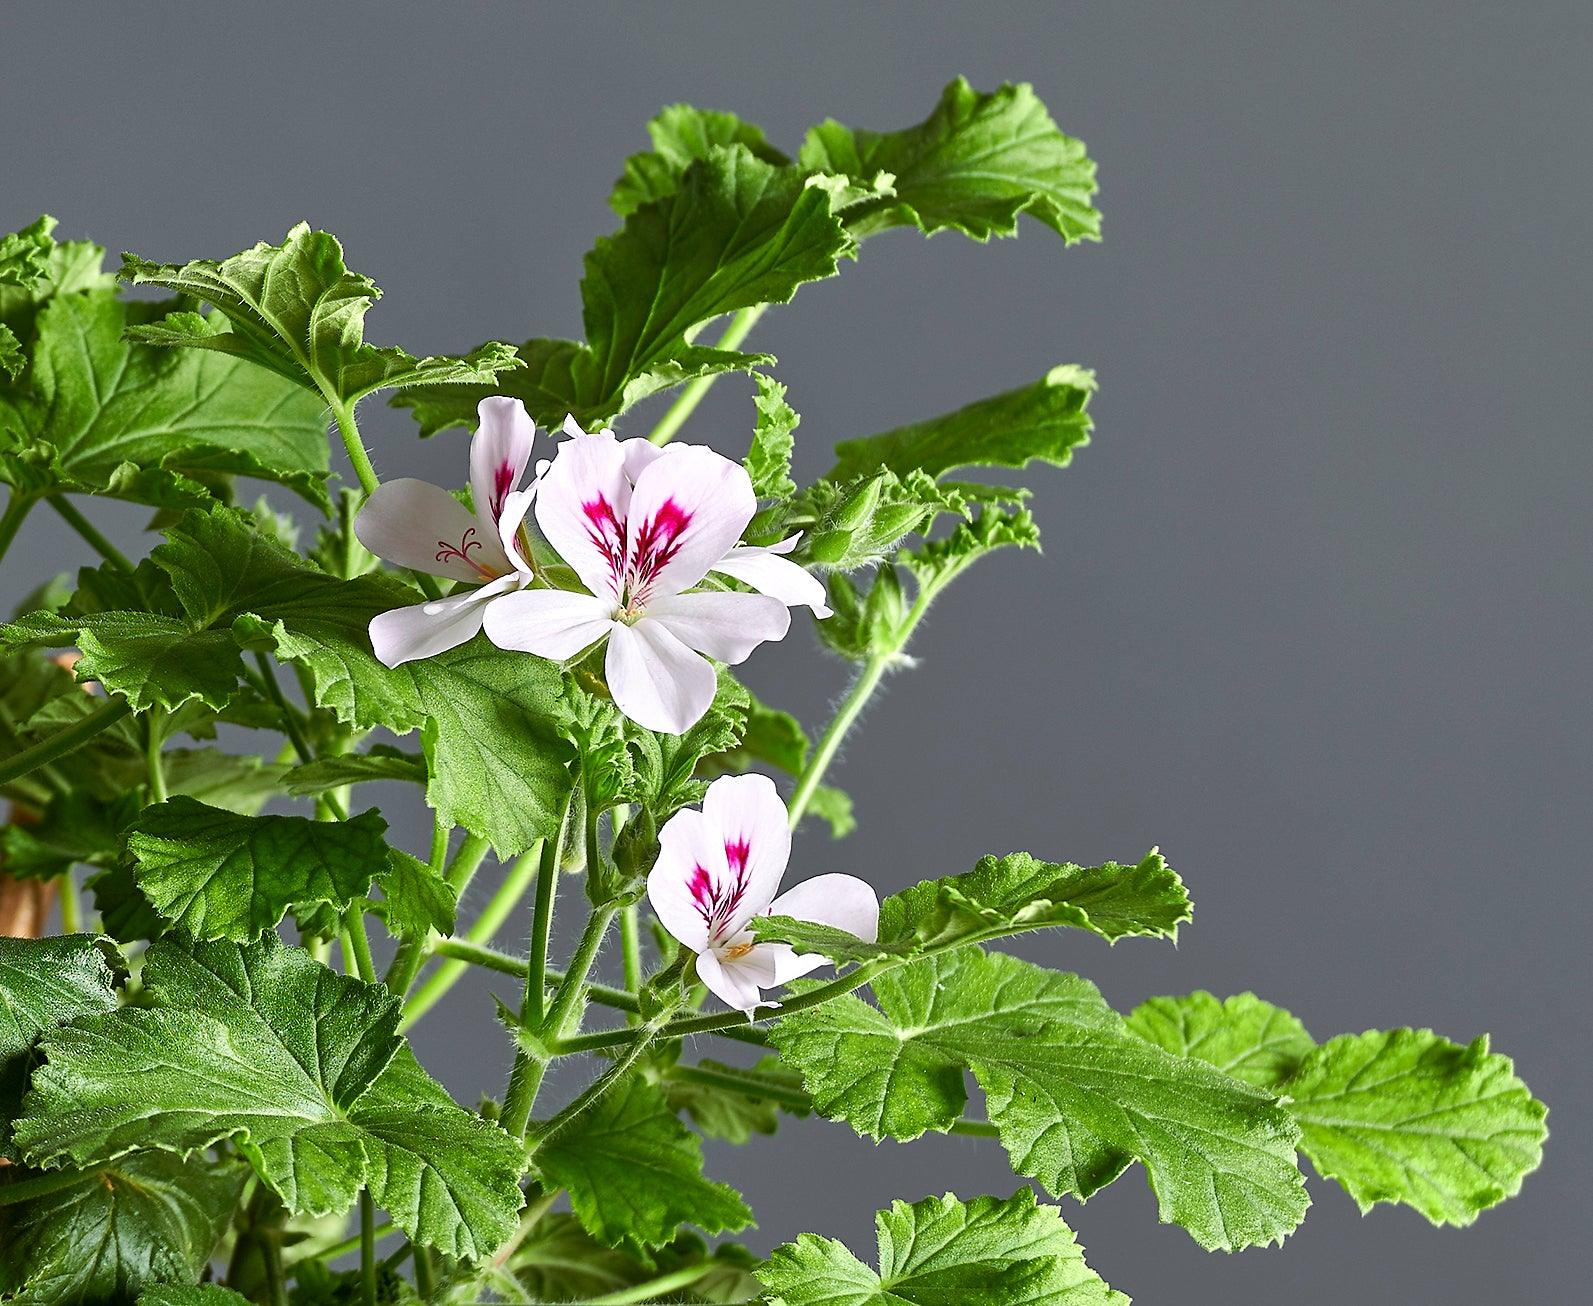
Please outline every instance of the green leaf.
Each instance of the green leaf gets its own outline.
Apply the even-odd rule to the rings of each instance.
[[[749,1143],[753,1134],[772,1135],[777,1131],[781,1112],[807,1116],[807,1111],[757,1096],[758,1080],[773,1080],[800,1093],[802,1089],[800,1077],[785,1069],[776,1057],[764,1057],[748,1072],[706,1057],[696,1064],[702,1068],[744,1080],[747,1089],[739,1091],[730,1087],[673,1077],[666,1071],[661,1084],[672,1110],[688,1114],[704,1136],[720,1138],[737,1145]]]
[[[1399,1202],[1414,1207],[1435,1224],[1470,1225],[1481,1211],[1517,1193],[1524,1177],[1540,1165],[1547,1110],[1515,1075],[1509,1058],[1489,1051],[1486,1035],[1462,1046],[1426,1030],[1405,1029],[1340,1036],[1311,1051],[1285,1088],[1303,1133],[1301,1147],[1319,1172],[1343,1185],[1364,1212],[1378,1202]]]
[[[554,426],[570,413],[586,427],[598,425],[651,394],[694,378],[771,363],[769,356],[727,351],[693,343],[695,332],[709,320],[755,304],[788,302],[801,284],[833,275],[852,245],[823,192],[806,186],[801,171],[771,166],[742,145],[716,146],[684,173],[678,191],[630,213],[619,233],[600,239],[586,259],[582,287],[585,343],[532,339],[519,347],[524,369],[503,376],[493,390],[520,398],[537,421]],[[424,434],[474,422],[476,404],[486,391],[469,387],[447,391],[418,390],[395,401],[415,409]]]
[[[882,904],[880,939],[892,941],[910,938],[940,946],[957,941],[974,941],[1031,929],[1064,926],[1085,929],[1110,942],[1132,936],[1176,939],[1177,927],[1191,918],[1193,908],[1180,878],[1155,849],[1135,866],[1112,862],[1093,867],[1043,861],[1023,852],[982,858],[970,873],[922,882],[889,898]]]
[[[615,1086],[535,1152],[532,1162],[548,1184],[568,1190],[573,1211],[591,1236],[610,1246],[659,1247],[673,1239],[681,1225],[688,1222],[708,1233],[739,1230],[752,1224],[752,1215],[732,1188],[703,1178],[700,1140],[679,1122],[661,1090],[636,1075]]]
[[[640,1254],[606,1246],[591,1237],[572,1214],[555,1213],[538,1220],[508,1263],[522,1289],[533,1302],[584,1302],[652,1282],[662,1276],[688,1267],[701,1268],[702,1274],[681,1292],[646,1300],[727,1303],[748,1302],[760,1294],[761,1286],[748,1271],[758,1262],[737,1244],[721,1244],[710,1251],[701,1238],[687,1232],[652,1253]]]
[[[205,351],[173,355],[128,342],[124,336],[167,306],[120,302],[112,290],[52,298],[37,316],[38,336],[26,391],[0,391],[0,477],[27,494],[66,492],[108,495],[163,507],[210,503],[217,476],[240,475],[280,482],[324,509],[329,506],[324,484],[329,472],[324,402],[227,354]],[[225,323],[182,313],[198,338],[226,340]]]
[[[50,234],[56,225],[56,220],[48,215],[42,215],[32,223],[18,232],[0,236],[0,284],[32,289],[47,277],[49,269],[49,259],[55,243]]]
[[[758,498],[784,500],[795,494],[796,486],[791,477],[791,465],[794,448],[793,434],[801,419],[785,401],[786,387],[761,372],[753,375],[758,391],[755,401],[757,416],[752,443],[744,463]]]
[[[252,940],[275,927],[290,909],[329,904],[340,912],[367,892],[373,871],[387,860],[386,821],[373,809],[344,821],[317,821],[295,816],[241,816],[182,797],[146,808],[129,829],[126,843],[138,886],[162,916],[200,939]]]
[[[1182,997],[1157,997],[1140,1004],[1128,1017],[1128,1027],[1140,1037],[1176,1055],[1200,1058],[1231,1076],[1268,1092],[1279,1092],[1315,1045],[1299,1019],[1247,992],[1222,1000],[1203,990]]]
[[[141,1293],[138,1299],[138,1306],[247,1306],[248,1299],[228,1288],[212,1283],[191,1286],[167,1286],[150,1288]]]
[[[82,1015],[107,1012],[116,1008],[115,981],[104,946],[91,935],[69,935],[39,939],[0,937],[0,1155],[9,1155],[10,1122],[16,1117],[32,1071],[35,1047],[39,1036]]]
[[[154,1147],[188,1155],[229,1138],[291,1212],[318,1215],[348,1210],[363,1185],[409,1235],[458,1257],[490,1253],[512,1232],[521,1199],[519,1147],[496,1127],[458,1108],[420,1069],[395,1033],[399,1003],[384,987],[341,976],[269,936],[256,944],[157,942],[147,954],[142,977],[155,1005],[86,1018],[46,1036],[40,1046],[47,1063],[37,1071],[17,1129],[18,1144],[33,1163],[92,1165],[115,1160],[138,1147]]]
[[[979,467],[1022,468],[1037,460],[1062,468],[1069,463],[1074,449],[1088,443],[1092,423],[1085,408],[1096,387],[1094,373],[1071,365],[1060,365],[1033,384],[970,404],[949,414],[862,439],[844,441],[836,446],[837,462],[829,477],[840,481],[887,469],[904,476],[916,469],[936,477],[960,468]]]
[[[0,367],[10,379],[14,380],[20,376],[26,365],[26,360],[23,354],[20,341],[9,326],[0,322]]]
[[[1144,1164],[1164,1221],[1181,1224],[1206,1248],[1240,1247],[1281,1239],[1299,1223],[1308,1204],[1293,1153],[1299,1130],[1275,1100],[1197,1060],[1172,1056],[1128,1033],[1087,982],[1007,957],[965,947],[912,962],[874,979],[877,1009],[850,995],[779,1018],[769,1035],[787,1063],[800,1070],[819,1112],[845,1119],[866,1136],[907,1138],[950,1127],[966,1106],[963,1070],[970,1069],[986,1094],[986,1108],[1018,1173],[1036,1178],[1050,1191],[1087,1198],[1119,1176],[1136,1158]]]
[[[961,77],[947,86],[935,110],[924,123],[904,131],[885,133],[851,129],[830,119],[809,131],[799,157],[803,168],[846,176],[861,186],[872,182],[881,172],[890,174],[893,195],[846,212],[849,227],[860,236],[901,224],[914,226],[927,234],[950,228],[978,240],[1015,234],[1018,214],[1027,212],[1069,241],[1099,238],[1100,216],[1090,202],[1096,188],[1094,162],[1087,157],[1082,143],[1062,134],[1028,84],[1006,84],[992,93],[978,93]]]
[[[424,935],[433,930],[440,934],[451,934],[454,929],[458,897],[453,887],[426,864],[400,850],[390,850],[386,868],[377,872],[374,878],[385,896],[376,908],[394,935]]]
[[[35,335],[35,322],[38,310],[53,297],[109,289],[115,281],[103,272],[104,248],[87,241],[57,243],[52,236],[57,221],[46,214],[19,232],[0,237],[0,324],[21,349],[31,348]]]
[[[873,475],[840,482],[821,478],[789,502],[757,517],[747,533],[753,543],[771,543],[794,530],[801,530],[804,537],[790,557],[799,562],[846,573],[876,563],[890,556],[904,538],[925,531],[943,514],[966,516],[970,507],[961,487],[942,486],[926,473],[915,471],[901,477],[886,469]],[[819,626],[821,633],[833,623],[833,618]]]
[[[629,733],[635,770],[635,796],[660,825],[680,807],[699,802],[707,786],[698,772],[703,759],[728,752],[737,747],[742,738],[751,697],[727,670],[721,672],[715,699],[701,720],[681,735],[669,735],[632,727]]]
[[[0,1289],[7,1301],[32,1306],[115,1306],[129,1301],[149,1284],[196,1284],[231,1220],[247,1171],[235,1163],[220,1163],[200,1157],[184,1159],[158,1152],[134,1152],[109,1167],[83,1173],[65,1187],[7,1210],[8,1219],[0,1220]],[[159,1295],[145,1291],[139,1301],[186,1303],[170,1289]]]
[[[876,1216],[879,1271],[862,1264],[842,1243],[807,1233],[777,1249],[756,1275],[784,1306],[1022,1306],[1128,1306],[1128,1298],[1108,1288],[1084,1261],[1082,1250],[1055,1207],[1038,1205],[1032,1191],[1022,1189],[1007,1200],[983,1196],[965,1204],[950,1193],[909,1205],[899,1200]]]
[[[159,264],[124,254],[120,277],[134,284],[152,284],[211,304],[232,322],[233,331],[219,335],[198,329],[193,314],[174,314],[161,322],[133,328],[130,336],[150,344],[216,350],[257,363],[327,398],[350,403],[374,391],[424,384],[490,384],[497,374],[519,366],[510,346],[492,341],[467,356],[418,358],[397,347],[378,348],[363,341],[365,314],[381,293],[370,278],[348,271],[337,238],[300,222],[278,246],[262,243],[222,261],[198,260],[180,266]]]
[[[381,781],[398,781],[426,784],[427,776],[424,760],[418,756],[384,745],[378,745],[365,752],[329,756],[293,767],[284,775],[284,787],[294,795],[315,795],[348,785]]]
[[[675,193],[686,170],[696,161],[707,157],[714,148],[740,145],[765,162],[778,165],[788,164],[790,159],[768,144],[762,130],[727,111],[697,109],[684,103],[665,107],[647,126],[654,150],[629,157],[610,197],[610,206],[623,218],[645,204]]]

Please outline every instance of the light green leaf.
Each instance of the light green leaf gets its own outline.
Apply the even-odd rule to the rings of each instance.
[[[224,261],[198,260],[182,265],[164,265],[124,254],[120,277],[134,284],[152,284],[211,304],[233,323],[233,331],[220,335],[198,329],[193,314],[174,314],[160,322],[133,328],[130,336],[149,344],[216,350],[257,363],[327,398],[350,403],[374,391],[423,384],[490,384],[496,374],[518,367],[512,348],[492,341],[467,356],[418,358],[397,347],[379,348],[364,342],[364,316],[381,292],[369,278],[349,271],[336,237],[300,222],[278,246],[262,242]]]
[[[956,941],[975,941],[1029,929],[1068,926],[1088,930],[1111,942],[1130,936],[1176,938],[1177,926],[1191,919],[1192,907],[1180,877],[1154,849],[1137,865],[1109,863],[1094,867],[1042,861],[1022,852],[1001,857],[987,856],[966,874],[923,882],[890,897],[882,904],[880,939],[890,941],[912,938],[939,946]]]
[[[145,809],[129,829],[126,843],[139,887],[160,915],[200,939],[252,940],[276,926],[290,909],[328,904],[340,912],[368,891],[373,871],[387,862],[386,821],[373,809],[343,821],[316,821],[288,815],[240,816],[181,796]]]
[[[684,103],[665,107],[647,126],[654,150],[629,157],[610,197],[610,206],[623,218],[650,201],[674,194],[684,173],[692,163],[707,156],[713,148],[740,145],[765,162],[778,165],[788,164],[790,159],[768,144],[761,129],[726,111],[698,109]]]
[[[424,759],[384,745],[378,745],[365,752],[329,756],[293,767],[284,776],[284,787],[294,795],[314,795],[352,784],[382,781],[400,781],[425,784],[427,778]]]
[[[836,445],[837,463],[829,475],[837,481],[872,474],[883,468],[904,476],[916,469],[936,477],[960,468],[977,467],[1023,468],[1036,459],[1062,468],[1069,463],[1074,449],[1088,443],[1092,424],[1085,408],[1096,387],[1093,372],[1062,364],[1036,383],[967,405],[950,414]]]
[[[109,289],[115,281],[103,272],[104,248],[87,241],[57,243],[51,234],[57,221],[46,214],[19,232],[0,237],[0,323],[23,350],[31,347],[35,334],[35,320],[39,309],[53,297]]]
[[[738,1230],[751,1225],[753,1216],[732,1188],[703,1178],[700,1141],[680,1123],[660,1089],[636,1075],[621,1082],[535,1151],[532,1162],[548,1184],[567,1189],[576,1216],[590,1235],[609,1246],[659,1247],[673,1239],[682,1224],[690,1223],[709,1233]]]
[[[1085,1263],[1081,1247],[1055,1207],[1038,1205],[1032,1191],[1021,1190],[1008,1200],[982,1196],[964,1204],[951,1194],[914,1203],[896,1202],[876,1216],[879,1271],[868,1268],[839,1242],[808,1234],[778,1248],[757,1274],[773,1297],[789,1306],[1128,1306],[1128,1298],[1110,1289]]]
[[[0,392],[0,477],[26,493],[97,493],[170,508],[210,502],[218,476],[239,475],[280,482],[324,509],[329,506],[324,486],[329,471],[324,403],[281,380],[218,352],[172,355],[127,342],[123,333],[162,310],[162,306],[124,303],[111,291],[53,297],[37,316],[38,337],[26,391]],[[226,324],[186,313],[197,336],[223,338]]]
[[[892,195],[845,212],[849,227],[860,236],[898,225],[913,225],[928,234],[947,228],[979,240],[1015,234],[1018,214],[1027,212],[1069,241],[1099,238],[1100,216],[1090,201],[1096,189],[1095,168],[1082,143],[1062,134],[1028,84],[1006,84],[993,93],[979,93],[960,77],[947,86],[934,112],[919,126],[890,134],[854,129],[830,120],[809,131],[799,158],[804,169],[846,176],[861,186],[871,184],[880,173],[891,174]]]
[[[1246,992],[1222,1001],[1204,990],[1181,997],[1157,997],[1140,1004],[1128,1017],[1128,1026],[1134,1033],[1176,1055],[1200,1058],[1231,1076],[1268,1092],[1279,1092],[1315,1045],[1302,1023],[1291,1014]]]
[[[1399,1202],[1414,1207],[1435,1224],[1470,1225],[1480,1212],[1518,1193],[1523,1178],[1540,1164],[1547,1110],[1515,1075],[1509,1058],[1489,1051],[1486,1035],[1462,1046],[1426,1030],[1404,1029],[1340,1036],[1311,1051],[1285,1089],[1303,1133],[1301,1147],[1320,1173],[1341,1183],[1364,1212],[1378,1202]]]
[[[50,234],[57,224],[53,217],[43,215],[19,231],[0,236],[0,284],[29,289],[36,287],[48,275],[50,255],[56,244]]]
[[[1171,1056],[1131,1035],[1088,983],[1001,955],[963,948],[911,962],[873,980],[877,1009],[850,995],[779,1018],[769,1033],[786,1062],[800,1071],[819,1111],[845,1119],[867,1137],[912,1138],[927,1130],[945,1130],[961,1115],[966,1101],[963,1071],[970,1068],[986,1095],[986,1109],[1018,1173],[1037,1178],[1049,1191],[1087,1197],[1118,1177],[1135,1158],[1143,1162],[1165,1221],[1181,1224],[1208,1249],[1244,1246],[1281,1239],[1302,1219],[1307,1202],[1293,1152],[1299,1130],[1275,1100],[1197,1060]]]
[[[852,244],[822,192],[805,186],[800,172],[765,163],[742,145],[716,146],[685,172],[677,192],[631,213],[619,233],[600,239],[586,259],[582,287],[585,343],[533,339],[519,347],[524,369],[503,376],[494,390],[522,399],[535,419],[554,426],[570,413],[590,429],[655,392],[694,378],[771,363],[769,356],[725,351],[692,342],[697,330],[709,320],[754,304],[788,302],[801,284],[833,275]],[[486,391],[468,386],[456,391],[418,390],[395,401],[414,408],[424,434],[475,422],[475,406]]]
[[[794,432],[801,418],[785,401],[786,387],[761,372],[753,375],[758,391],[755,401],[757,416],[751,447],[744,462],[756,494],[762,499],[787,499],[795,493],[797,487],[791,477],[791,465],[794,448]]]
[[[760,1080],[771,1080],[800,1094],[803,1087],[799,1076],[783,1067],[772,1055],[757,1062],[750,1073],[706,1057],[696,1066],[743,1081],[744,1090],[672,1076],[666,1069],[661,1085],[673,1110],[686,1113],[705,1136],[720,1138],[739,1146],[748,1143],[753,1134],[771,1135],[777,1132],[781,1111],[797,1115],[810,1114],[805,1108],[794,1108],[756,1095]]]
[[[382,888],[384,899],[374,907],[386,922],[390,931],[396,935],[425,934],[433,930],[444,935],[453,933],[457,906],[457,895],[453,887],[426,864],[400,850],[390,850],[386,867],[375,874],[375,882]]]
[[[397,1000],[382,987],[341,976],[269,936],[257,944],[157,942],[147,954],[142,976],[155,1005],[86,1018],[47,1036],[17,1135],[18,1145],[35,1165],[99,1164],[148,1146],[189,1155],[228,1138],[292,1212],[317,1215],[346,1211],[364,1185],[409,1235],[458,1257],[489,1253],[512,1232],[521,1199],[519,1149],[501,1130],[458,1108],[425,1076],[394,1032],[399,1012]]]
[[[14,380],[20,376],[26,365],[26,360],[19,340],[11,328],[0,322],[0,367],[10,379]]]
[[[234,1162],[221,1164],[201,1157],[184,1159],[160,1152],[134,1152],[109,1167],[81,1174],[69,1186],[5,1210],[8,1218],[0,1220],[0,1293],[19,1306],[120,1306],[150,1284],[196,1284],[230,1221],[248,1170]],[[139,1301],[185,1303],[186,1297],[145,1292]]]
[[[108,963],[107,947],[90,935],[77,934],[38,939],[0,937],[0,1155],[9,1155],[10,1122],[16,1117],[32,1071],[35,1046],[39,1036],[79,1016],[110,1011],[116,1007],[115,978]]]
[[[961,487],[942,486],[926,473],[915,471],[900,477],[888,470],[840,482],[822,478],[788,502],[756,517],[747,535],[752,543],[771,543],[797,529],[804,535],[791,557],[803,565],[815,565],[839,572],[853,571],[886,559],[907,536],[924,532],[942,515],[966,516],[971,509]],[[833,619],[818,626],[822,634]]]

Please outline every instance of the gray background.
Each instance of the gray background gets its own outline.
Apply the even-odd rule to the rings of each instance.
[[[1076,360],[1100,369],[1097,440],[1069,470],[1036,477],[1047,553],[991,560],[943,602],[834,775],[855,793],[863,826],[846,844],[802,838],[793,875],[844,868],[890,890],[1011,847],[1080,860],[1135,856],[1158,843],[1191,883],[1199,915],[1176,947],[1049,936],[1024,953],[1093,975],[1121,1007],[1161,992],[1252,989],[1295,1010],[1318,1036],[1409,1021],[1464,1039],[1488,1029],[1555,1113],[1547,1163],[1518,1200],[1455,1232],[1385,1207],[1363,1222],[1342,1192],[1313,1180],[1318,1208],[1284,1249],[1208,1257],[1156,1214],[1137,1173],[1068,1215],[1106,1278],[1146,1303],[1576,1301],[1586,1292],[1588,889],[1589,410],[1589,13],[1585,5],[1081,6],[277,5],[9,5],[0,21],[0,228],[51,210],[64,230],[162,259],[223,255],[305,217],[336,232],[389,296],[370,317],[372,339],[440,352],[498,336],[577,333],[580,255],[613,222],[603,197],[651,112],[676,98],[741,111],[789,148],[821,116],[890,129],[919,120],[949,76],[1028,79],[1101,163],[1106,243],[1067,251],[1038,226],[992,247],[898,233],[869,244],[860,263],[769,316],[757,334],[803,415],[801,470],[822,471],[831,441],[930,415]],[[871,1251],[870,1213],[894,1197],[1011,1192],[1016,1182],[992,1141],[938,1138],[877,1148],[823,1122],[801,1122],[745,1150],[710,1146],[711,1172],[744,1186],[761,1218],[760,1249],[810,1228]],[[463,989],[416,1037],[422,1057],[462,1095],[499,1087],[507,1053],[478,990]],[[846,674],[802,636],[753,660],[754,686],[819,723]],[[373,406],[365,417],[380,472],[462,479],[462,437],[419,445],[406,416]],[[51,514],[35,514],[4,566],[0,602],[88,552]],[[749,383],[731,379],[703,407],[692,434],[739,454],[750,427]],[[101,514],[138,548],[136,512]]]

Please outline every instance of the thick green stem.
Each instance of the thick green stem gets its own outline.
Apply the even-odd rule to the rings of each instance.
[[[109,701],[80,721],[55,733],[26,749],[0,761],[0,785],[4,785],[72,751],[128,715],[131,709],[125,699],[118,698]]]
[[[58,889],[62,929],[63,934],[76,934],[82,930],[83,918],[81,902],[76,884],[70,869],[58,876]]]
[[[374,1202],[368,1189],[362,1189],[359,1197],[361,1293],[362,1306],[376,1306],[377,1272]]]
[[[35,500],[23,497],[13,491],[9,498],[4,512],[0,514],[0,558],[3,558],[23,522],[31,510]]]
[[[127,573],[132,573],[135,569],[130,560],[123,554],[85,517],[63,496],[50,496],[48,501],[53,509],[98,553],[106,560]]]
[[[495,949],[461,940],[439,939],[433,946],[433,954],[458,959],[468,964],[523,979],[531,972],[530,962]],[[631,1012],[640,1011],[640,1005],[634,993],[604,985],[588,982],[588,997],[604,1005]],[[546,982],[554,984],[562,983],[565,975],[552,967],[544,970]]]
[[[705,1260],[667,1273],[649,1281],[587,1300],[586,1306],[630,1306],[653,1301],[665,1295],[689,1287],[719,1268],[713,1260]]]
[[[145,738],[146,773],[150,803],[164,803],[168,797],[162,754],[164,740],[162,712],[156,707],[144,718]]]
[[[530,952],[521,1014],[522,1020],[539,1026],[543,1018],[546,998],[546,976],[556,891],[566,834],[562,824],[558,836],[545,845],[539,868],[530,942]]]
[[[636,904],[628,904],[621,910],[620,923],[624,984],[627,991],[632,994],[639,992],[642,985],[642,968],[639,913]]]
[[[528,889],[535,873],[540,844],[519,857],[511,866],[503,882],[465,935],[466,942],[486,944],[492,939]],[[400,1033],[411,1027],[454,986],[467,970],[467,963],[449,958],[408,997],[398,1028]]]
[[[656,1015],[647,1023],[628,1032],[633,1036],[628,1043],[616,1056],[606,1071],[573,1100],[547,1121],[536,1128],[532,1149],[541,1145],[558,1134],[625,1077],[647,1049],[660,1037],[672,1008],[667,1008]]]
[[[368,984],[376,984],[378,980],[371,954],[364,915],[359,903],[349,905],[343,915],[343,925],[348,948],[352,954],[359,979]]]
[[[716,374],[695,379],[685,385],[678,396],[657,423],[648,438],[656,445],[665,445],[675,436],[705,396],[717,378]],[[766,305],[753,305],[734,314],[715,347],[722,350],[735,350],[741,345],[765,310]]]
[[[416,1289],[422,1301],[428,1303],[434,1300],[436,1292],[435,1270],[430,1248],[417,1244],[409,1247],[414,1271]]]
[[[275,1230],[265,1232],[258,1240],[264,1274],[266,1297],[271,1306],[287,1306],[289,1300],[284,1275],[281,1242]]]

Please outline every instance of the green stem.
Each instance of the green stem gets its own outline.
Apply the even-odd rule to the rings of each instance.
[[[128,715],[131,710],[125,698],[111,699],[77,723],[61,730],[0,762],[0,785],[4,785],[19,777],[72,751]]]
[[[513,862],[500,886],[466,934],[465,941],[485,945],[492,939],[528,889],[535,873],[539,847],[534,847]],[[411,1027],[454,986],[467,970],[467,963],[450,958],[440,966],[406,999],[404,1013],[397,1028],[401,1033]]]
[[[436,1295],[435,1271],[430,1248],[417,1244],[412,1244],[410,1250],[414,1272],[416,1289],[423,1302],[432,1302]]]
[[[13,490],[8,500],[6,508],[0,516],[0,558],[3,558],[23,522],[31,510],[35,499],[22,497]]]
[[[270,1306],[287,1306],[289,1300],[284,1277],[281,1242],[275,1230],[265,1231],[258,1240],[265,1281],[265,1289]]]
[[[496,949],[455,939],[438,939],[432,949],[434,955],[456,958],[468,964],[523,979],[530,973],[530,962]],[[634,993],[604,985],[588,983],[588,996],[603,1005],[631,1012],[639,1012],[640,1005]],[[564,973],[547,967],[544,978],[552,984],[563,983]]]
[[[377,1273],[374,1203],[369,1188],[361,1189],[359,1201],[360,1237],[361,1299],[363,1306],[376,1306]]]
[[[125,572],[132,573],[135,569],[130,560],[123,554],[73,505],[62,496],[49,496],[48,501],[51,506],[90,546],[106,560]]]
[[[348,948],[352,954],[359,978],[368,985],[378,983],[370,948],[363,911],[359,903],[353,903],[345,910],[342,920]]]
[[[354,402],[344,400],[331,391],[322,389],[332,410],[349,460],[367,498],[377,490],[380,484],[358,428],[354,413]],[[435,579],[420,571],[410,571],[411,575],[429,599],[435,600],[441,597],[441,591]]]
[[[163,737],[161,710],[155,707],[144,719],[146,774],[151,804],[167,801],[168,793],[162,757]]]
[[[617,910],[615,905],[607,904],[594,909],[581,936],[563,981],[558,988],[553,1005],[546,1018],[544,1028],[552,1039],[561,1040],[579,1011],[586,996],[588,976],[609,926]]]
[[[674,1008],[665,1008],[646,1024],[624,1032],[632,1035],[627,1045],[617,1054],[607,1070],[584,1091],[547,1121],[537,1127],[532,1144],[533,1149],[554,1137],[594,1104],[626,1075],[644,1053],[660,1036],[666,1025],[668,1014]]]
[[[359,1249],[362,1235],[357,1232],[338,1241],[324,1246],[308,1241],[294,1246],[289,1261],[294,1264],[304,1260],[316,1259],[330,1262]],[[373,1233],[377,1242],[397,1231],[395,1224],[389,1220],[377,1226]]]
[[[620,923],[624,984],[627,991],[632,994],[638,993],[642,985],[642,967],[640,937],[639,910],[635,904],[628,904],[621,910]]]
[[[798,780],[788,807],[790,827],[796,828],[824,777],[826,771],[836,755],[847,733],[880,683],[888,666],[897,653],[893,652],[876,654],[868,660],[818,742],[813,754]]]
[[[625,1288],[603,1296],[587,1299],[585,1306],[631,1306],[652,1301],[666,1294],[688,1287],[704,1278],[718,1268],[713,1261],[703,1261],[665,1274],[644,1283]]]
[[[267,694],[282,715],[284,731],[301,762],[307,764],[315,759],[315,754],[304,734],[298,713],[285,697],[270,660],[263,651],[256,651],[255,656]]]
[[[58,877],[59,894],[62,928],[63,934],[75,934],[81,932],[83,915],[80,898],[72,873],[69,869]]]
[[[675,436],[705,396],[717,378],[715,374],[691,380],[683,389],[655,426],[648,438],[656,445],[665,445]],[[715,347],[722,350],[734,350],[738,348],[765,311],[766,306],[760,304],[739,310],[733,317]]]

